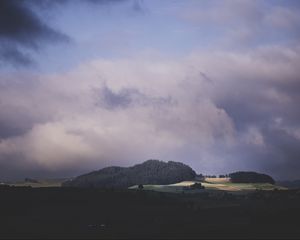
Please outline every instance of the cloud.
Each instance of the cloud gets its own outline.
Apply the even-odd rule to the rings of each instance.
[[[4,0],[0,2],[0,41],[1,45],[0,50],[0,59],[2,62],[6,62],[14,64],[27,66],[31,64],[32,60],[27,51],[30,50],[38,50],[43,42],[52,42],[67,41],[68,37],[56,30],[52,28],[35,13],[31,7],[32,4],[37,4],[41,2],[45,3],[49,1],[42,1]]]
[[[44,171],[54,172],[59,171],[67,172],[71,169],[90,169],[117,164],[126,165],[150,158],[174,159],[175,154],[190,143],[204,147],[214,142],[214,135],[221,139],[226,138],[233,132],[231,121],[225,112],[215,107],[212,102],[192,96],[187,95],[186,89],[181,89],[180,85],[184,83],[186,71],[179,67],[181,63],[171,62],[160,62],[153,64],[146,60],[142,61],[136,59],[117,61],[98,61],[87,64],[74,71],[58,76],[31,76],[31,85],[18,80],[16,76],[1,82],[3,86],[1,94],[2,111],[7,111],[2,120],[5,124],[1,133],[0,153],[3,162],[7,159],[12,159],[16,162],[37,167]],[[11,126],[19,126],[20,130],[16,131]],[[197,104],[199,109],[193,109],[193,104]],[[29,123],[24,125],[24,119],[28,119]],[[176,67],[178,71],[168,71]],[[107,84],[103,86],[103,78]],[[216,127],[222,124],[222,128]]]
[[[29,66],[33,64],[32,60],[28,53],[25,53],[19,50],[18,47],[15,46],[15,44],[9,43],[3,43],[2,41],[2,45],[0,48],[0,61],[4,62],[8,62],[16,66]]]
[[[126,108],[130,107],[134,105],[147,106],[147,105],[160,106],[164,105],[175,104],[170,97],[154,97],[148,96],[142,93],[138,89],[132,88],[123,88],[116,92],[112,91],[107,85],[103,84],[103,86],[99,89],[95,89],[95,96],[97,100],[96,104],[102,107],[112,110],[122,108]]]
[[[133,56],[108,60],[100,58],[83,63],[71,70],[57,74],[34,74],[26,72],[0,73],[0,173],[3,179],[30,176],[70,176],[106,166],[117,165],[127,166],[151,158],[180,161],[190,164],[196,171],[209,174],[226,173],[238,170],[250,170],[267,172],[277,178],[299,178],[300,114],[299,110],[300,94],[299,66],[300,58],[300,48],[298,42],[298,6],[269,4],[271,2],[249,1],[241,3],[237,1],[208,1],[206,7],[200,9],[197,0],[193,7],[179,13],[180,17],[189,23],[217,31],[220,41],[215,49],[194,51],[186,56],[170,59],[156,55]],[[47,43],[65,41],[67,37],[50,26],[38,13],[49,7],[61,6],[61,1],[1,1],[0,16],[4,21],[0,22],[1,61],[23,67],[34,63],[31,54]],[[92,1],[84,2],[93,6],[116,4],[123,1]],[[143,1],[130,1],[130,5],[134,11],[142,11]],[[65,1],[66,5],[73,2]]]
[[[0,102],[1,106],[0,123],[0,162],[7,173],[13,167],[19,176],[26,174],[38,174],[38,169],[46,175],[70,175],[112,165],[129,165],[151,158],[180,161],[188,163],[199,172],[210,173],[225,173],[237,170],[252,170],[268,172],[278,178],[297,178],[299,170],[299,147],[300,115],[298,110],[299,94],[299,70],[300,52],[298,48],[272,47],[263,47],[247,53],[235,53],[223,51],[207,52],[196,52],[182,59],[164,60],[146,56],[127,59],[106,60],[100,59],[83,64],[72,71],[56,75],[21,75],[16,74],[1,78]],[[30,172],[30,166],[36,170]],[[24,170],[24,163],[29,169]],[[25,85],[23,77],[27,78]]]
[[[18,67],[27,67],[35,64],[32,53],[37,52],[45,45],[49,45],[55,43],[70,42],[71,39],[65,34],[52,26],[50,20],[44,17],[46,11],[57,11],[57,8],[67,8],[69,5],[77,3],[82,4],[92,4],[95,6],[108,6],[127,1],[125,0],[91,0],[87,1],[51,0],[4,0],[0,2],[0,62],[2,66],[9,64]],[[140,6],[139,2],[135,2],[135,7]]]
[[[299,41],[299,22],[300,8],[296,1],[262,1],[250,0],[240,1],[236,0],[214,1],[207,1],[195,2],[192,4],[187,4],[185,8],[179,8],[175,14],[180,18],[196,26],[201,30],[208,28],[215,34],[221,38],[213,40],[217,42],[217,46],[228,47],[234,50],[246,48],[261,45],[271,44],[274,42],[289,44],[297,44]]]

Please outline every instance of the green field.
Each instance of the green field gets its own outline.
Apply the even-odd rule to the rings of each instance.
[[[69,179],[63,178],[59,178],[57,179],[39,179],[38,178],[37,183],[33,182],[20,181],[8,183],[9,185],[14,186],[28,186],[36,188],[39,187],[61,187],[62,182],[63,182]]]
[[[204,189],[189,189],[189,186],[199,181],[186,181],[174,184],[164,185],[143,185],[143,190],[150,190],[163,192],[178,193],[183,193],[181,192],[190,193],[197,193],[211,191],[226,191],[234,193],[238,193],[259,190],[273,190],[277,189],[282,190],[288,189],[287,188],[267,183],[232,183],[227,179],[213,179],[207,178],[200,183],[206,188]],[[129,188],[130,189],[136,189],[139,187],[136,185]]]
[[[161,192],[176,193],[183,193],[181,192],[190,193],[195,193],[217,191],[226,191],[230,192],[235,193],[247,192],[257,190],[275,190],[273,189],[283,190],[287,189],[287,188],[267,183],[230,183],[229,179],[223,178],[207,178],[200,183],[206,188],[204,189],[190,189],[189,186],[200,181],[186,181],[174,184],[164,185],[143,185],[143,190],[149,190]],[[34,188],[45,187],[61,187],[62,182],[69,180],[64,178],[60,178],[58,179],[37,179],[38,183],[31,182],[21,181],[9,183],[9,185],[14,186],[30,186]],[[138,184],[129,188],[130,189],[138,189]]]

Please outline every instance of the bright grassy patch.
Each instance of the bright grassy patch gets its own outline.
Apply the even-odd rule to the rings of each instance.
[[[281,190],[285,190],[286,188],[279,186],[274,185],[267,183],[232,183],[227,179],[209,178],[211,179],[205,179],[205,182],[200,182],[205,188],[204,190],[200,189],[192,190],[188,189],[189,186],[197,182],[198,181],[185,181],[174,184],[164,185],[143,185],[143,190],[152,190],[156,191],[165,192],[182,193],[183,192],[194,193],[212,190],[217,190],[235,192],[261,190],[272,190],[276,189]],[[131,189],[138,189],[137,185],[128,188]]]
[[[228,183],[230,182],[230,178],[205,178],[205,181],[211,183]]]

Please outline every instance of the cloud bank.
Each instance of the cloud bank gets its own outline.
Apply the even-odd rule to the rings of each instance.
[[[222,174],[238,170],[251,170],[265,172],[279,179],[299,179],[300,159],[300,86],[299,5],[294,1],[242,1],[191,1],[171,4],[142,1],[133,1],[125,4],[112,14],[101,12],[102,20],[112,21],[106,24],[102,22],[101,28],[108,28],[98,33],[98,11],[93,11],[86,23],[94,23],[89,26],[82,25],[79,31],[72,25],[75,16],[63,17],[61,26],[71,27],[74,40],[72,50],[76,51],[79,64],[62,71],[0,71],[0,179],[7,179],[29,177],[53,177],[72,176],[107,166],[116,165],[128,166],[149,159],[156,159],[180,161],[189,164],[199,173]],[[62,3],[55,1],[2,1],[0,9],[0,50],[2,63],[26,66],[32,63],[31,53],[40,49],[42,44],[66,40],[67,34],[58,31],[40,17],[42,9],[50,7],[55,10]],[[94,54],[102,49],[96,41],[102,37],[127,43],[132,54],[105,56]],[[142,14],[133,16],[127,13],[119,17],[129,20],[118,28],[116,24],[123,22],[115,17],[129,6]],[[162,52],[167,42],[175,51],[185,50],[184,54],[173,55],[168,51]],[[126,51],[119,45],[109,44],[107,52]],[[101,1],[88,1],[88,4],[115,4],[123,1]],[[87,17],[80,6],[87,2],[77,1],[76,12]],[[62,63],[69,60],[54,50],[53,57],[59,56]],[[180,32],[190,35],[186,38],[172,39]],[[151,44],[144,36],[152,36],[155,43]],[[68,7],[75,3],[64,1]],[[194,39],[194,46],[184,46],[193,43],[190,38]],[[46,63],[47,55],[40,59]],[[125,35],[119,34],[118,30],[125,31]],[[93,53],[92,57],[87,55],[88,50]],[[165,22],[169,24],[160,29]],[[148,9],[144,13],[141,7]]]
[[[60,75],[32,76],[27,80],[18,74],[1,79],[1,92],[0,96],[1,110],[1,137],[0,150],[1,162],[7,162],[9,158],[17,172],[27,166],[29,172],[35,168],[59,174],[77,169],[84,170],[119,164],[126,165],[139,162],[149,158],[182,161],[190,164],[200,172],[214,172],[223,173],[234,170],[253,169],[272,173],[277,177],[297,177],[300,164],[299,160],[300,128],[299,123],[300,113],[298,109],[299,95],[299,74],[300,51],[277,47],[257,49],[248,53],[212,52],[198,52],[179,60],[160,60],[149,57],[115,60],[98,60],[86,63],[71,71]]]

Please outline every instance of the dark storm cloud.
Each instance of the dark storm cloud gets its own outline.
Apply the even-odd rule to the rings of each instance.
[[[247,90],[241,91],[241,89],[235,89],[235,91],[240,92],[237,94],[227,95],[226,98],[222,100],[216,105],[223,109],[230,115],[234,122],[238,130],[243,130],[250,124],[259,125],[263,125],[268,122],[273,118],[276,113],[271,108],[277,107],[275,106],[266,104],[262,96],[258,94],[255,94],[254,90]]]
[[[7,62],[8,62],[16,66],[27,66],[32,65],[33,61],[31,59],[29,54],[27,53],[22,52],[16,45],[17,44],[9,43],[6,44],[2,42],[1,44],[0,51],[0,61]],[[0,41],[1,43],[1,39]]]
[[[278,83],[267,84],[262,80],[257,80],[247,81],[247,83],[240,84],[236,83],[235,88],[232,93],[228,92],[225,97],[220,99],[217,103],[218,106],[226,110],[227,113],[231,116],[235,123],[236,127],[240,130],[242,130],[249,125],[253,124],[261,127],[265,127],[272,123],[276,118],[280,118],[283,123],[290,126],[298,126],[300,121],[300,112],[298,109],[298,104],[300,100],[300,75],[299,79],[291,82],[285,81]],[[270,94],[274,94],[275,96],[270,97]]]
[[[5,0],[0,2],[0,34],[1,38],[14,41],[35,48],[38,44],[33,39],[45,38],[47,39],[54,40],[62,38],[62,35],[52,29],[44,23],[39,18],[28,6],[25,1],[13,0]]]
[[[19,136],[25,133],[26,133],[26,127],[14,126],[10,123],[12,122],[6,122],[1,119],[0,120],[0,139],[4,139],[16,136]],[[28,130],[28,127],[27,128]]]
[[[253,164],[252,166],[274,175],[277,178],[299,178],[300,160],[300,137],[299,132],[300,113],[299,109],[300,95],[300,74],[299,70],[295,64],[298,60],[298,57],[286,59],[282,56],[276,60],[281,62],[280,67],[284,72],[275,73],[276,69],[273,65],[277,64],[270,58],[264,58],[265,64],[268,74],[267,78],[263,73],[262,69],[257,68],[254,73],[260,73],[255,76],[249,76],[245,69],[240,70],[242,74],[238,77],[232,77],[228,82],[227,86],[223,86],[220,96],[216,102],[217,106],[225,110],[233,121],[239,135],[249,134],[249,129],[255,128],[257,133],[261,134],[261,144],[254,144],[247,142],[240,141],[237,148],[232,152],[236,152],[236,158],[244,159],[245,161]],[[294,66],[286,72],[285,66]],[[299,54],[295,49],[294,56]],[[253,59],[257,60],[260,56],[258,55]],[[269,54],[273,55],[274,52]]]
[[[144,94],[137,89],[133,88],[123,88],[116,92],[111,89],[105,84],[100,90],[95,90],[96,100],[96,105],[110,110],[126,108],[133,106],[143,106],[154,105],[159,106],[166,105],[170,105],[175,103],[171,97],[160,97],[156,98],[154,97],[150,97]]]
[[[1,55],[0,58],[1,61],[26,66],[33,62],[30,56],[26,51],[31,50],[36,50],[40,48],[42,43],[47,42],[65,41],[69,39],[66,36],[52,28],[39,17],[31,8],[32,4],[37,4],[46,3],[50,4],[49,1],[34,1],[12,0],[2,0],[0,3],[0,41],[1,45],[0,50]]]
[[[107,108],[109,109],[122,108],[128,107],[132,102],[134,97],[141,97],[141,93],[138,91],[134,89],[122,89],[118,92],[113,92],[109,87],[105,86],[100,90],[100,95],[102,99],[101,103]]]
[[[0,0],[0,61],[4,63],[9,63],[18,66],[29,66],[34,62],[30,54],[31,51],[36,51],[41,48],[43,44],[59,42],[67,42],[70,40],[68,36],[51,27],[49,23],[43,20],[41,16],[37,13],[42,10],[47,11],[56,7],[66,6],[67,4],[71,4],[75,1],[65,0]],[[124,0],[87,0],[82,2],[84,3],[102,5],[110,5],[126,1]]]
[[[252,167],[252,169],[258,169],[263,172],[270,174],[275,177],[276,180],[285,179],[299,179],[300,159],[300,141],[299,137],[294,136],[283,129],[279,129],[275,127],[266,126],[260,129],[264,139],[265,145],[263,146],[257,146],[249,144],[240,144],[236,150],[235,156],[245,160],[245,162],[249,164],[248,169]]]
[[[279,160],[275,164],[281,166],[281,171],[285,171],[291,174],[295,175],[296,172],[299,178],[299,174],[298,171],[300,167],[300,139],[287,133],[285,130],[281,129],[266,128],[264,131],[264,135],[267,139],[270,147],[273,154],[273,158],[274,156]],[[293,173],[290,171],[294,169]]]
[[[39,166],[30,164],[31,165],[25,165],[17,159],[21,159],[24,157],[21,155],[15,155],[13,156],[2,156],[3,158],[0,157],[0,182],[5,181],[3,182],[18,181],[23,180],[27,177],[40,179],[55,178],[63,178],[74,177],[82,174],[82,173],[90,171],[94,169],[88,167],[86,168],[80,168],[76,167],[68,169],[60,170],[60,169],[53,171],[46,169],[40,168]]]

